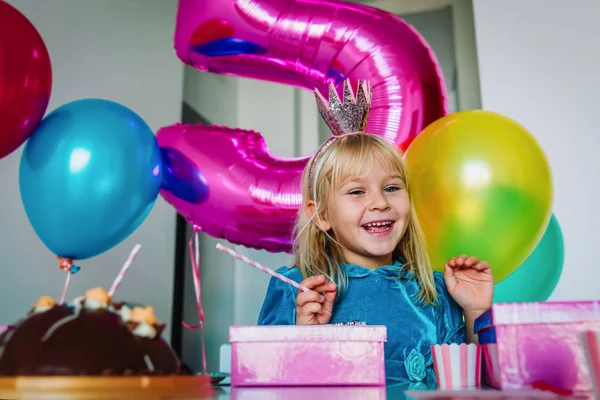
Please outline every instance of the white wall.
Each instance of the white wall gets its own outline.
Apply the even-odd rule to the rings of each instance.
[[[155,130],[180,120],[183,76],[183,65],[177,58],[173,49],[173,36],[177,2],[158,0],[97,1],[65,0],[8,0],[10,4],[20,10],[38,29],[49,50],[53,71],[53,86],[48,112],[67,102],[81,98],[100,97],[118,102],[134,110]],[[0,161],[0,290],[4,306],[0,310],[0,324],[13,322],[24,314],[40,295],[47,294],[59,299],[66,274],[59,270],[56,258],[39,240],[30,225],[20,200],[17,174],[22,148]],[[109,287],[135,243],[140,242],[143,247],[116,295],[131,301],[154,305],[158,319],[170,325],[173,293],[173,277],[175,230],[175,211],[160,197],[151,214],[133,235],[115,248],[95,258],[81,262],[82,270],[72,278],[68,299],[81,295],[87,288],[98,286]],[[165,331],[164,337],[170,339],[170,328]]]
[[[600,107],[600,44],[600,25],[597,20],[600,10],[600,3],[596,0],[580,0],[573,2],[558,0],[474,0],[473,4],[483,108],[504,114],[520,122],[538,139],[550,162],[554,183],[554,210],[565,237],[565,262],[562,277],[550,300],[594,299],[600,297],[600,283],[597,259],[600,219],[598,208],[600,163],[599,159],[600,137],[598,114]]]

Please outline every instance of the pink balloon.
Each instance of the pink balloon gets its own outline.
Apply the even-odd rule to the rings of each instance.
[[[305,159],[281,160],[269,154],[263,137],[258,132],[214,126],[176,124],[159,130],[156,135],[160,148],[177,150],[198,163],[198,169],[207,185],[208,193],[205,201],[195,204],[178,198],[171,192],[163,189],[160,194],[178,210],[181,215],[197,227],[212,236],[225,239],[233,243],[275,252],[290,250],[290,234],[301,199],[299,177],[305,165]]]
[[[441,69],[431,49],[417,31],[393,14],[369,7],[339,1],[265,0],[180,0],[175,35],[175,47],[179,58],[187,64],[204,71],[288,84],[310,90],[317,88],[325,95],[332,81],[340,90],[345,79],[349,79],[355,87],[359,79],[372,82],[373,102],[366,131],[384,137],[404,151],[425,126],[447,114],[446,93]],[[206,178],[209,191],[208,199],[203,204],[192,204],[181,201],[165,190],[161,194],[187,219],[209,235],[226,239],[233,243],[271,251],[290,251],[292,225],[301,199],[299,177],[309,157],[293,160],[283,160],[269,154],[260,133],[220,127],[176,125],[162,129],[157,136],[160,146],[172,146],[190,158]]]

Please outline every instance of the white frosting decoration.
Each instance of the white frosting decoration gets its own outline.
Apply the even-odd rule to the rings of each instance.
[[[14,329],[9,329],[5,334],[4,339],[5,343],[8,343],[9,339],[10,339],[14,332]]]
[[[121,319],[123,322],[127,322],[131,320],[131,317],[132,311],[128,306],[124,305],[123,305],[120,310],[120,313]]]
[[[85,299],[84,295],[79,297],[77,297],[73,300],[72,304],[73,308],[74,306],[75,312],[81,311],[79,310],[83,307],[83,303]]]
[[[137,336],[149,338],[154,338],[157,334],[157,332],[155,328],[148,324],[144,322],[140,322],[135,328],[132,333]]]
[[[107,302],[103,302],[93,299],[86,298],[84,301],[84,308],[88,309],[89,310],[95,310],[104,309],[108,307],[108,303]]]
[[[53,308],[55,306],[35,306],[33,309],[33,313],[35,314],[44,312],[49,310]]]
[[[47,330],[45,334],[42,338],[42,342],[44,342],[50,338],[55,331],[63,325],[77,318],[78,318],[79,314],[77,313],[73,313],[75,314],[69,315],[57,321]]]
[[[149,356],[147,354],[145,355],[144,356],[144,360],[146,364],[149,371],[153,372],[155,371],[154,366]]]

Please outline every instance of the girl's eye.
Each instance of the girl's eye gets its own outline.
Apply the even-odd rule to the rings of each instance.
[[[385,188],[385,191],[388,192],[394,192],[401,189],[399,188],[401,187],[395,186],[389,186]]]
[[[359,189],[354,189],[356,190],[352,190],[347,194],[354,195],[359,195],[364,194],[364,191]]]

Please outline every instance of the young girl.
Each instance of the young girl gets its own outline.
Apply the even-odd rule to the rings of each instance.
[[[444,274],[433,272],[426,250],[424,236],[419,226],[412,203],[405,165],[393,147],[380,137],[360,132],[345,132],[339,127],[356,128],[349,125],[329,123],[335,135],[318,150],[304,170],[302,183],[303,201],[296,227],[295,266],[280,268],[277,272],[312,289],[308,292],[300,292],[277,279],[271,280],[259,318],[259,325],[292,325],[355,323],[387,326],[388,337],[385,347],[386,374],[389,381],[435,383],[430,344],[473,342],[478,341],[473,332],[473,321],[492,305],[493,281],[490,266],[476,257],[463,255],[447,260]],[[352,119],[347,115],[333,115],[334,111],[325,111],[319,103],[322,115],[342,122]]]

